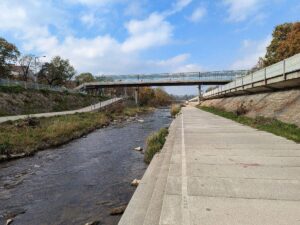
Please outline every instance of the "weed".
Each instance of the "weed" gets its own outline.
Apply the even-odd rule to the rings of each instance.
[[[155,154],[161,150],[166,140],[166,138],[168,134],[168,129],[166,128],[161,128],[158,132],[151,134],[147,139],[147,145],[146,150],[144,156],[144,160],[146,163],[150,163]]]

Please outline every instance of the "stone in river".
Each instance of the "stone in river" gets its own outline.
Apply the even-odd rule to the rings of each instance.
[[[135,179],[131,182],[131,186],[133,186],[137,187],[139,185],[140,181],[141,180]]]

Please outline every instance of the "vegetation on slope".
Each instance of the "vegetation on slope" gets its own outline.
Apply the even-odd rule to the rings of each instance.
[[[104,97],[94,97],[89,95],[79,94],[73,94],[66,92],[57,92],[45,90],[41,90],[25,89],[19,86],[8,87],[0,86],[0,116],[19,115],[40,113],[73,110],[85,107],[98,102],[107,99]]]
[[[15,154],[20,154],[23,156],[34,154],[36,151],[48,148],[53,146],[57,146],[84,135],[94,130],[108,125],[113,120],[118,120],[120,121],[130,116],[134,116],[138,113],[146,112],[149,108],[126,108],[122,103],[109,108],[109,110],[101,112],[79,113],[71,115],[45,118],[29,118],[25,120],[21,120],[3,123],[0,124],[0,156],[5,154],[4,159],[12,157]]]
[[[255,118],[251,118],[241,115],[241,113],[237,113],[229,112],[219,109],[212,107],[198,106],[198,108],[211,113],[227,118],[245,125],[247,125],[257,129],[269,132],[279,136],[281,136],[294,141],[298,143],[300,143],[300,128],[297,126],[292,124],[288,124],[272,118],[259,117]]]
[[[147,138],[147,145],[146,150],[144,154],[144,160],[146,163],[150,163],[155,154],[161,150],[162,149],[167,137],[168,133],[168,129],[166,128],[161,128],[159,131],[152,134]]]

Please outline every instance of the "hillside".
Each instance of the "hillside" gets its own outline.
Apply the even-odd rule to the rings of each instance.
[[[42,90],[27,90],[23,88],[19,87],[0,87],[0,116],[15,115],[29,114],[61,111],[78,109],[98,102],[104,98],[90,96],[82,94],[72,94],[65,92],[64,93]]]
[[[243,115],[253,118],[257,117],[261,117],[274,118],[287,123],[294,124],[300,127],[300,89],[292,89],[294,90],[289,90],[273,92],[255,94],[223,98],[208,100],[201,103],[201,107],[202,106],[212,107],[232,112],[243,111]]]

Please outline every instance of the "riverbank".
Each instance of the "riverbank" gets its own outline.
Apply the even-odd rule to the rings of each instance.
[[[169,126],[172,119],[167,108],[159,108],[152,112],[140,114],[136,118],[131,117],[122,123],[112,121],[109,127],[96,130],[81,138],[75,140],[61,146],[37,152],[34,156],[0,163],[0,203],[0,224],[5,224],[7,219],[13,218],[13,225],[20,225],[29,224],[33,225],[74,224],[83,225],[89,222],[98,221],[102,224],[109,225],[117,225],[121,215],[111,216],[110,211],[129,202],[136,188],[130,185],[132,180],[142,178],[148,166],[143,161],[144,155],[132,149],[138,146],[145,148],[145,143],[148,136],[161,128]]]
[[[83,136],[97,129],[108,126],[112,122],[121,122],[125,120],[130,120],[138,114],[145,113],[153,110],[153,108],[147,107],[126,107],[123,103],[119,103],[104,111],[99,112],[79,113],[72,115],[49,117],[51,118],[29,118],[24,120],[20,120],[12,122],[7,122],[0,124],[0,161],[2,161],[24,157],[32,155],[38,151],[64,144],[70,141]]]
[[[198,106],[199,109],[212,113],[216,115],[224,117],[248,126],[250,126],[254,128],[272,133],[276,135],[284,137],[290,140],[292,140],[298,143],[300,143],[300,129],[297,125],[285,123],[273,118],[257,117],[253,118],[242,115],[238,115],[237,113],[230,112],[216,108],[212,107],[200,106]]]

